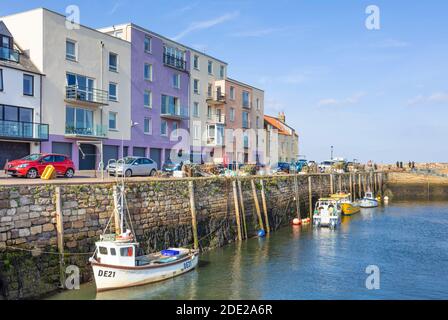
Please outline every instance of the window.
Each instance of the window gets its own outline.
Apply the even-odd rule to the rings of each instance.
[[[99,247],[99,251],[101,255],[108,255],[108,251],[106,247]]]
[[[231,122],[235,121],[235,110],[236,109],[232,108],[230,110],[230,121],[233,121]]]
[[[194,124],[193,137],[195,139],[199,139],[200,137],[201,126],[198,124]]]
[[[152,119],[150,118],[145,118],[144,121],[144,133],[150,135],[152,134]]]
[[[208,92],[207,90],[208,97],[212,97],[213,85],[209,83],[208,86]]]
[[[162,136],[166,136],[168,135],[167,130],[168,126],[167,128],[167,122],[166,120],[162,120],[161,123],[161,134]]]
[[[129,247],[125,248],[120,248],[120,256],[125,257],[133,257],[133,247]]]
[[[211,119],[212,115],[212,108],[209,106],[208,105],[207,111],[207,115],[208,119]]]
[[[171,96],[163,95],[162,96],[161,114],[177,115],[181,115],[180,107],[179,102],[180,102],[179,98]]]
[[[65,156],[55,155],[54,158],[54,162],[57,163],[61,163],[65,161],[66,161],[66,157]]]
[[[173,122],[172,127],[172,131],[173,129],[172,133],[173,137],[178,137],[178,133],[177,131],[178,127],[178,123],[177,122]]]
[[[144,69],[144,79],[148,81],[153,81],[153,68],[151,64],[145,64]]]
[[[173,88],[180,89],[180,75],[178,74],[173,74],[172,78],[172,82]]]
[[[185,53],[183,50],[176,48],[165,46],[164,49],[164,63],[167,65],[183,70],[186,68]]]
[[[118,70],[118,55],[113,53],[109,53],[109,69],[110,71],[117,72]]]
[[[77,100],[88,101],[95,101],[95,97],[93,92],[94,88],[94,79],[88,78],[84,76],[67,73],[66,78],[67,86],[72,87],[77,87],[75,91],[77,95],[73,94],[75,95]]]
[[[109,83],[109,100],[112,101],[116,101],[118,100],[117,95],[117,84],[115,83]]]
[[[200,56],[196,55],[195,54],[193,64],[195,69],[198,70],[199,70],[199,57]]]
[[[113,112],[109,112],[109,129],[112,130],[116,130],[117,128],[117,113]]]
[[[220,68],[220,78],[223,79],[224,79],[225,75],[225,67],[221,65]]]
[[[256,127],[259,128],[260,128],[260,118],[258,115],[256,118]]]
[[[195,94],[199,94],[199,80],[195,79],[194,80],[194,92]]]
[[[243,103],[243,107],[244,107],[248,108],[250,105],[250,97],[249,92],[245,91],[243,91],[242,95]]]
[[[66,59],[69,60],[73,61],[77,61],[77,46],[75,41],[70,40],[66,40]]]
[[[212,61],[208,61],[208,72],[211,76],[213,73],[213,63]]]
[[[232,85],[230,88],[230,98],[233,100],[235,100],[235,89]]]
[[[256,100],[256,106],[257,110],[260,110],[261,105],[260,104],[260,100],[258,97]]]
[[[66,133],[69,134],[90,135],[94,135],[94,114],[92,110],[89,110],[80,108],[76,108],[67,106],[66,109]]]
[[[199,104],[198,102],[194,102],[193,109],[193,116],[195,117],[199,117]]]
[[[144,106],[148,108],[152,108],[152,92],[147,90],[145,90],[144,95]]]
[[[34,96],[34,77],[31,75],[24,74],[23,77],[23,94],[27,96]]]
[[[114,248],[110,248],[110,252],[111,256],[116,256],[116,249]]]
[[[249,114],[247,112],[243,112],[243,128],[249,128]]]
[[[150,37],[146,36],[144,42],[144,49],[146,53],[151,53],[152,49],[152,45],[151,41],[152,39]]]
[[[0,92],[4,90],[3,81],[3,71],[4,70],[0,69]]]

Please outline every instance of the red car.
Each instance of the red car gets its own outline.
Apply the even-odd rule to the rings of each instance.
[[[42,175],[45,169],[49,165],[54,166],[59,177],[60,176],[64,176],[71,179],[75,174],[74,163],[67,156],[56,154],[32,154],[24,158],[7,162],[5,173],[11,176],[18,177],[26,177],[31,179],[35,179]]]

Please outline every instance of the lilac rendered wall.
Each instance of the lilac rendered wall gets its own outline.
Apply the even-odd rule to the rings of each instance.
[[[157,148],[162,149],[162,162],[165,158],[165,154],[164,150],[171,149],[178,143],[171,141],[169,137],[172,131],[172,127],[174,120],[167,120],[168,124],[168,137],[160,135],[161,125],[161,98],[162,94],[176,97],[180,99],[180,106],[189,110],[189,93],[190,77],[189,73],[190,51],[186,51],[186,60],[187,62],[186,71],[181,71],[171,67],[164,65],[163,60],[164,47],[162,39],[149,35],[152,40],[152,53],[145,52],[144,45],[145,33],[135,28],[132,28],[131,40],[132,44],[131,61],[132,82],[131,89],[131,104],[132,108],[131,115],[132,121],[139,123],[131,130],[131,147],[146,147],[148,156],[150,148]],[[153,65],[153,82],[144,80],[144,67],[145,63]],[[152,102],[152,109],[144,108],[144,94],[145,90],[151,90],[153,99]],[[144,117],[152,117],[152,135],[148,135],[144,134]],[[180,75],[180,89],[173,88],[172,83],[172,77],[175,73]],[[177,121],[179,129],[188,129],[189,125],[189,119],[185,119],[181,121]],[[132,148],[130,148],[128,153],[132,154]]]

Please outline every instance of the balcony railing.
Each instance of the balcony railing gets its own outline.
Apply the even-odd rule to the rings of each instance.
[[[250,129],[250,120],[243,120],[242,125],[243,128],[246,129]]]
[[[218,91],[213,94],[208,93],[207,103],[217,105],[226,104],[226,95],[223,93],[219,91]]]
[[[66,86],[66,99],[71,101],[75,101],[89,104],[104,105],[108,105],[109,95],[107,91],[102,90],[83,87],[76,85]]]
[[[66,136],[80,137],[84,137],[101,138],[99,139],[107,138],[108,134],[108,127],[103,125],[95,125],[97,126],[86,128],[82,128],[70,126],[66,126],[66,128],[65,132]]]
[[[10,139],[16,140],[39,141],[49,141],[49,125],[45,124],[25,122],[10,121],[4,120],[0,120],[0,137]]]
[[[20,52],[16,50],[6,47],[4,47],[0,46],[0,60],[4,60],[19,63],[20,61]]]
[[[181,70],[186,70],[186,61],[182,59],[176,57],[165,53],[163,56],[164,62],[164,64]]]
[[[172,105],[166,106],[168,105],[162,105],[161,110],[161,116],[167,118],[175,120],[180,120],[189,118],[188,109],[189,108],[179,107]]]
[[[250,102],[244,102],[243,100],[243,105],[242,105],[244,109],[251,109],[252,107],[252,103]]]
[[[218,115],[211,115],[210,118],[211,122],[218,124],[222,124],[225,125],[226,123],[226,116],[224,115],[220,115],[216,114]]]

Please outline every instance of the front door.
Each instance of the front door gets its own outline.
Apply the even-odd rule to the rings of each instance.
[[[153,148],[151,148],[150,151],[150,158],[157,163],[157,167],[159,171],[161,168],[161,149]]]

